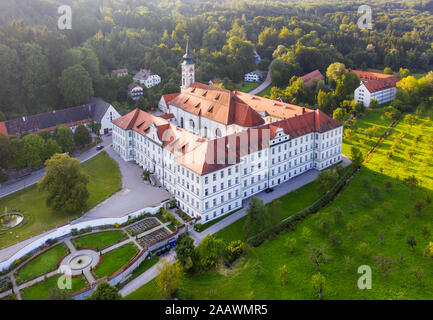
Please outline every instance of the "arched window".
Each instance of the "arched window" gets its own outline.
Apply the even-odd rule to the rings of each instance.
[[[220,129],[218,128],[216,128],[215,133],[215,135],[217,138],[222,137],[222,134]]]
[[[193,120],[191,118],[189,121],[190,128],[193,129],[195,128],[195,124]]]
[[[207,127],[204,127],[203,130],[203,136],[206,137],[207,137],[207,133],[208,135],[207,130],[208,130]]]

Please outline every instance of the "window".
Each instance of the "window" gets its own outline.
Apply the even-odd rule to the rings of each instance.
[[[215,133],[216,138],[217,137],[221,137],[222,135],[221,130],[218,128],[216,128]]]

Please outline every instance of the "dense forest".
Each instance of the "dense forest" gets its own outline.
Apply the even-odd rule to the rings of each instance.
[[[203,82],[215,77],[227,78],[239,83],[245,73],[256,68],[252,54],[256,50],[263,59],[258,68],[265,70],[274,59],[273,82],[277,85],[288,85],[291,78],[318,69],[325,73],[330,63],[343,62],[346,67],[383,69],[388,67],[397,72],[401,66],[414,72],[425,73],[433,68],[433,1],[422,0],[372,1],[373,25],[372,30],[358,28],[358,7],[366,2],[321,0],[309,1],[283,0],[278,1],[131,0],[0,0],[0,68],[2,75],[0,82],[0,121],[24,115],[39,113],[85,103],[93,94],[115,104],[123,112],[131,107],[125,95],[125,87],[132,81],[130,77],[115,79],[109,77],[111,69],[124,68],[135,70],[148,67],[163,78],[162,84],[145,92],[145,96],[136,103],[143,109],[155,106],[161,94],[178,91],[180,83],[180,63],[188,37],[197,65],[196,79]],[[72,7],[72,30],[59,30],[57,24],[59,18],[58,7],[66,4]]]

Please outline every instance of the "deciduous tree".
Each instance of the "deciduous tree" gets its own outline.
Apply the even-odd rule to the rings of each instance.
[[[48,193],[47,200],[46,199],[47,206],[57,211],[68,213],[73,213],[82,212],[86,207],[86,202],[89,197],[89,193],[87,189],[87,185],[89,181],[89,177],[83,170],[78,159],[71,158],[66,154],[55,154],[52,158],[46,161],[46,174],[43,179],[38,182],[40,188]]]

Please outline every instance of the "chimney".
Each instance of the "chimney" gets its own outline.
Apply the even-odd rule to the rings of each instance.
[[[23,115],[22,119],[25,123],[27,119],[25,116],[24,117]]]
[[[302,114],[305,114],[305,107],[302,107]]]

